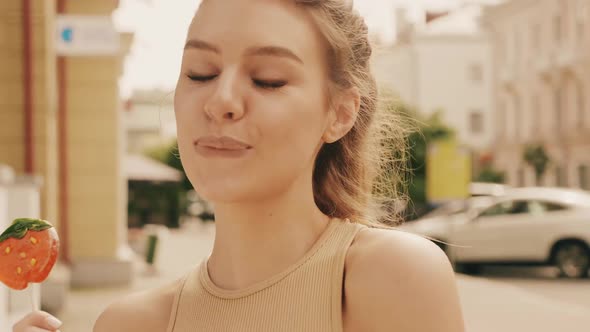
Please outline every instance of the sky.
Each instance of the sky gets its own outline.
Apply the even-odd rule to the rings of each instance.
[[[178,74],[186,31],[200,0],[121,0],[119,7],[113,17],[116,27],[121,31],[133,31],[135,35],[135,40],[130,53],[126,61],[124,75],[120,81],[121,92],[124,97],[128,97],[134,89],[151,89],[155,88],[173,91]],[[372,34],[378,34],[385,40],[391,40],[394,33],[394,22],[393,17],[395,8],[403,7],[408,8],[408,14],[410,18],[417,18],[426,7],[433,10],[451,8],[467,0],[357,0],[354,5],[365,18]]]

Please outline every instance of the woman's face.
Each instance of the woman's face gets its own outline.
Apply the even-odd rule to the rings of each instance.
[[[234,203],[272,197],[285,191],[297,181],[311,181],[314,160],[330,121],[326,91],[327,81],[326,49],[321,36],[304,10],[289,1],[263,0],[215,0],[203,2],[189,30],[175,97],[175,106],[180,154],[185,171],[197,191],[206,199],[215,203]]]

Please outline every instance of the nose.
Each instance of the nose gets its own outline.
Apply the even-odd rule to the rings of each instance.
[[[243,101],[239,93],[238,80],[237,74],[226,71],[225,75],[221,74],[217,80],[217,84],[213,93],[204,106],[205,113],[209,119],[217,122],[234,121],[241,119],[244,114],[244,108]]]

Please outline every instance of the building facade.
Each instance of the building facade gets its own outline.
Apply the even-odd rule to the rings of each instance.
[[[398,35],[396,44],[378,51],[373,65],[377,79],[381,86],[391,90],[405,103],[417,108],[421,113],[428,115],[440,110],[443,121],[455,129],[461,142],[475,150],[484,150],[491,144],[493,136],[492,97],[492,80],[493,76],[490,41],[478,22],[482,12],[482,5],[469,5],[443,15],[438,15],[423,25],[404,23],[405,14],[401,10],[396,14]]]
[[[102,17],[108,21],[119,1],[85,0],[2,0],[0,4],[0,163],[14,169],[17,174],[42,178],[40,205],[40,217],[55,223],[61,239],[60,267],[53,270],[68,270],[67,284],[92,286],[129,283],[133,277],[131,252],[127,245],[126,210],[127,181],[123,165],[124,147],[122,118],[122,106],[119,96],[118,80],[122,73],[123,61],[131,44],[132,34],[121,34],[119,49],[110,55],[65,56],[58,53],[57,44],[60,37],[72,37],[57,33],[58,19],[69,14],[83,18]],[[0,316],[0,321],[6,322],[6,317]]]
[[[487,9],[483,20],[489,29],[493,45],[494,73],[495,141],[494,155],[497,166],[506,173],[509,184],[519,186],[536,184],[590,189],[590,2],[586,0],[515,0]],[[531,145],[543,146],[550,160],[548,169],[538,183],[533,169],[523,161],[524,151]]]

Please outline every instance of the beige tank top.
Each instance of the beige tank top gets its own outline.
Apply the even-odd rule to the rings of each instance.
[[[342,331],[342,310],[344,266],[347,251],[359,230],[364,226],[346,221],[333,220],[308,252],[297,262],[284,271],[266,280],[241,290],[225,290],[215,286],[209,277],[206,260],[186,277],[184,284],[176,295],[167,332],[185,332],[206,331],[223,332],[227,331],[254,332],[279,331],[284,332],[295,331],[315,332]]]

